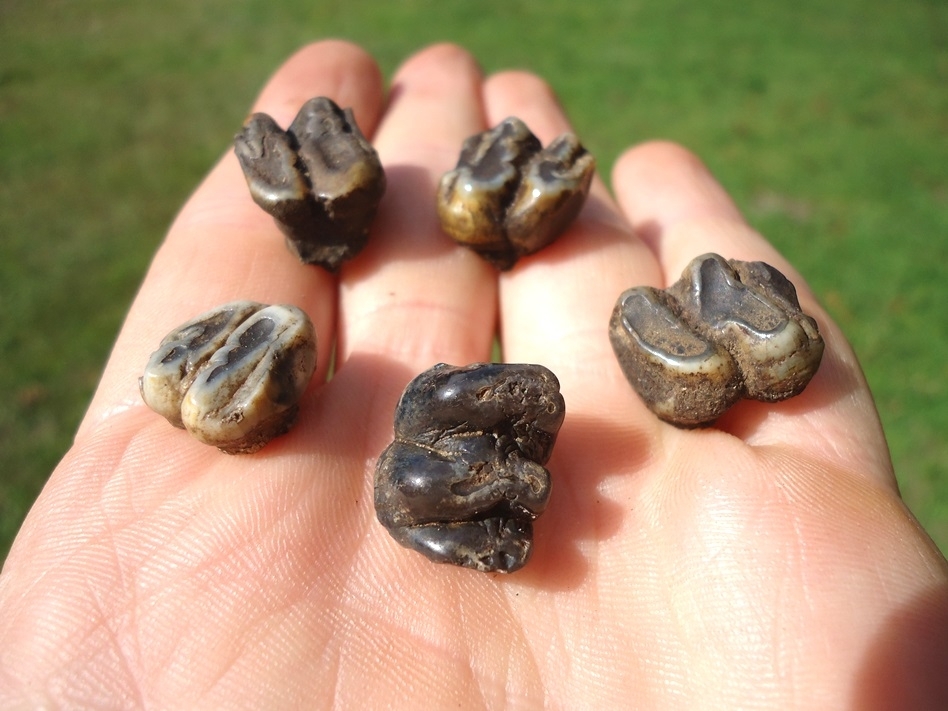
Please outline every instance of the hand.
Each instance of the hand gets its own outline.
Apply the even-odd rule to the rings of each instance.
[[[181,211],[142,285],[78,436],[26,521],[0,577],[0,706],[211,708],[769,708],[948,708],[948,565],[900,500],[877,414],[853,352],[797,273],[755,232],[698,160],[673,144],[646,144],[624,153],[614,169],[615,201],[598,181],[579,220],[557,243],[502,274],[442,235],[434,214],[435,183],[455,163],[462,140],[511,114],[523,118],[545,144],[569,125],[545,83],[520,71],[482,78],[473,59],[457,47],[433,47],[409,59],[397,74],[386,104],[378,68],[361,49],[325,41],[296,53],[274,76],[255,106],[286,126],[305,99],[324,94],[353,110],[385,163],[389,186],[366,250],[336,277],[293,261],[273,221],[252,202],[236,160],[229,151]],[[507,361],[545,364],[560,378],[568,413],[549,467],[555,484],[549,510],[537,521],[534,557],[524,570],[507,577],[436,565],[396,544],[374,518],[372,487],[375,459],[391,439],[394,404],[407,381],[440,360],[459,365],[488,359],[497,332]],[[626,383],[611,351],[606,326],[617,295],[632,285],[673,283],[689,259],[707,251],[774,264],[796,283],[804,310],[817,318],[827,346],[822,367],[804,394],[778,405],[740,403],[713,428],[683,431],[656,420]],[[319,335],[319,365],[296,428],[253,456],[226,456],[174,429],[140,402],[136,379],[164,333],[207,308],[238,298],[298,304],[312,317]],[[335,352],[335,373],[324,382]]]

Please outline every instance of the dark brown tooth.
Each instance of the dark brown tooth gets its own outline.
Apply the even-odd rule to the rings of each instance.
[[[353,258],[367,243],[369,229],[386,186],[385,175],[377,154],[358,128],[351,109],[342,110],[327,97],[318,97],[305,104],[285,132],[266,114],[254,114],[235,138],[235,150],[254,201],[275,219],[286,238],[288,248],[304,263],[318,264],[330,271],[336,271],[343,261]]]
[[[395,412],[395,438],[378,459],[375,483],[376,516],[397,541],[433,560],[485,571],[514,572],[526,563],[532,551],[532,521],[546,509],[551,484],[546,465],[566,411],[555,375],[540,365],[481,364],[457,367],[440,363],[417,377],[405,389]]]

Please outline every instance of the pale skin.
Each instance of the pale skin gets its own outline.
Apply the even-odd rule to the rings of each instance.
[[[699,159],[674,144],[648,143],[627,150],[615,164],[612,196],[598,179],[579,219],[557,243],[502,274],[440,233],[432,202],[438,178],[455,163],[463,138],[516,114],[546,143],[570,125],[545,82],[523,71],[482,76],[473,58],[453,45],[428,48],[405,61],[387,93],[373,59],[353,45],[331,41],[304,47],[276,72],[255,105],[286,126],[306,99],[323,94],[349,107],[380,153],[389,185],[366,250],[335,277],[291,258],[273,221],[252,202],[235,157],[228,151],[184,207],[154,259],[74,442],[25,522],[0,576],[0,708],[200,708],[903,709],[948,707],[943,671],[948,650],[948,565],[900,499],[879,420],[856,357],[799,274],[745,220]],[[522,571],[504,577],[435,564],[395,543],[374,517],[372,483],[375,460],[391,439],[393,406],[409,379],[438,362],[465,364],[489,359],[495,333],[509,362],[542,363],[559,376],[568,413],[551,460],[553,492],[548,511],[537,521],[534,557]],[[710,251],[741,260],[768,260],[796,284],[804,310],[816,317],[828,347],[821,368],[803,395],[778,405],[741,403],[710,429],[679,430],[654,418],[623,379],[605,330],[617,295],[632,285],[668,286],[692,257]],[[237,298],[301,306],[319,333],[319,364],[295,429],[252,456],[227,456],[192,439],[141,404],[136,378],[164,333],[204,310]],[[335,375],[325,381],[334,348]]]

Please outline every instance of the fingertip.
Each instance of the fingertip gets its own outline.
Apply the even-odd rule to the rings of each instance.
[[[462,47],[451,43],[439,43],[424,48],[407,58],[395,71],[383,124],[376,141],[378,150],[388,162],[415,161],[418,156],[410,157],[405,152],[411,147],[425,146],[442,153],[439,174],[453,166],[463,139],[481,130],[484,122],[480,91],[483,74],[474,56]],[[446,136],[451,136],[449,144],[443,144]]]
[[[395,84],[405,75],[424,76],[433,70],[437,74],[453,71],[463,72],[465,76],[475,76],[482,77],[483,73],[479,63],[473,55],[462,46],[448,42],[440,42],[425,47],[406,58],[395,72]]]
[[[542,78],[530,72],[522,70],[505,70],[489,76],[484,82],[484,95],[489,124],[494,125],[511,116],[516,116],[525,122],[542,143],[546,144],[561,134],[572,130],[565,112],[553,88]]]
[[[642,161],[651,162],[655,161],[666,162],[690,162],[698,166],[704,165],[698,156],[682,145],[673,141],[661,139],[653,139],[631,146],[624,151],[617,162],[617,168],[620,162],[637,162]]]
[[[652,141],[627,149],[616,161],[613,171],[613,184],[619,205],[634,230],[658,258],[664,272],[666,285],[676,281],[687,264],[702,253],[715,252],[728,259],[767,262],[781,271],[799,286],[800,276],[777,249],[749,225],[726,190],[697,155],[680,145],[669,141]]]
[[[268,81],[255,102],[253,110],[269,113],[282,127],[288,125],[305,102],[317,95],[327,96],[343,108],[352,108],[360,129],[367,135],[374,133],[382,108],[384,93],[384,79],[376,60],[360,46],[344,40],[328,39],[310,43],[297,50],[278,68]]]
[[[495,328],[495,278],[492,269],[469,251],[458,246],[442,231],[437,217],[435,197],[440,176],[455,166],[464,140],[484,129],[480,68],[471,53],[454,44],[442,43],[424,48],[406,59],[395,72],[390,98],[374,142],[387,174],[387,187],[367,246],[360,258],[341,270],[337,362],[340,374],[354,355],[379,354],[416,372],[436,362],[465,363],[488,358]]]
[[[642,231],[647,241],[654,238],[654,228],[648,229],[649,225],[667,228],[677,222],[700,218],[744,222],[742,215],[728,194],[697,155],[677,143],[658,140],[644,143],[626,150],[616,162],[613,171],[613,181],[620,204],[633,226]]]
[[[155,341],[155,324],[181,322],[216,304],[244,297],[268,303],[290,303],[303,307],[313,321],[319,336],[319,363],[328,363],[334,337],[336,305],[336,277],[316,268],[305,268],[283,247],[284,238],[273,219],[254,203],[234,152],[230,149],[179,212],[143,283],[115,348],[90,413],[107,411],[125,400],[148,353],[147,343]],[[383,105],[383,79],[375,60],[357,45],[339,40],[327,40],[309,44],[296,51],[275,71],[259,95],[253,110],[269,113],[282,128],[289,125],[303,104],[311,98],[325,95],[344,108],[352,108],[362,132],[372,136]]]

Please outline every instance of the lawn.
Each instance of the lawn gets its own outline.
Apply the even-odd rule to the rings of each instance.
[[[404,56],[432,41],[455,40],[474,50],[487,71],[513,66],[533,69],[550,79],[606,177],[616,155],[626,145],[655,136],[681,141],[703,156],[756,225],[800,268],[856,347],[877,400],[905,498],[943,550],[948,551],[948,233],[948,6],[940,0],[844,0],[659,2],[643,0],[486,0],[462,3],[445,0],[290,0],[163,0],[4,0],[0,8],[0,356],[0,560],[46,477],[69,445],[122,319],[153,253],[179,205],[230,141],[260,85],[281,60],[303,42],[330,35],[351,38],[374,52],[389,75]]]

